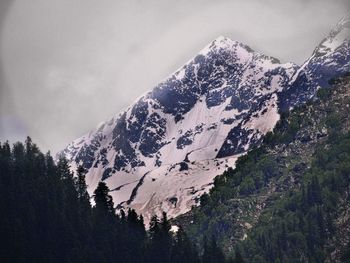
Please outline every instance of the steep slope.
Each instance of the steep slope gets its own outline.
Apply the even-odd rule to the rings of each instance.
[[[350,74],[338,80],[332,89],[323,89],[318,92],[318,99],[294,110],[279,121],[273,133],[268,134],[261,148],[253,150],[237,161],[237,168],[224,173],[216,178],[210,195],[201,196],[201,206],[192,210],[189,214],[177,218],[177,222],[185,226],[190,235],[200,243],[204,236],[215,236],[228,253],[238,249],[248,262],[342,262],[341,258],[349,247],[350,222],[349,218],[350,168]]]
[[[277,93],[286,88],[298,67],[292,63],[280,64],[276,59],[259,54],[242,44],[223,37],[219,37],[202,50],[198,55],[160,84],[140,98],[127,109],[101,126],[96,130],[72,142],[62,153],[70,160],[73,171],[79,163],[89,170],[86,179],[91,194],[100,180],[105,180],[111,190],[111,194],[119,208],[129,206],[144,214],[147,220],[151,214],[164,210],[173,216],[186,212],[198,201],[198,197],[210,188],[214,177],[229,166],[233,167],[237,156],[247,151],[250,146],[260,143],[264,134],[272,129],[279,118],[277,103]]]
[[[187,211],[194,205],[198,203],[199,197],[210,189],[214,178],[228,167],[233,167],[237,158],[251,148],[260,144],[265,134],[273,129],[280,117],[279,113],[290,109],[309,100],[313,97],[319,87],[327,86],[330,79],[349,71],[349,17],[341,20],[337,26],[317,48],[311,57],[300,68],[292,63],[280,64],[278,60],[255,52],[245,45],[224,37],[219,37],[202,50],[197,56],[149,92],[142,96],[128,108],[95,130],[71,143],[62,153],[70,160],[73,171],[79,164],[88,169],[87,182],[91,194],[101,179],[107,182],[118,208],[133,207],[147,219],[153,214],[165,210],[172,218]]]
[[[300,103],[314,96],[316,90],[320,87],[328,87],[330,79],[338,77],[350,71],[350,14],[341,20],[331,32],[320,44],[315,50],[312,55],[300,68],[296,73],[291,80],[289,88],[283,91],[280,95],[280,108],[287,110]]]

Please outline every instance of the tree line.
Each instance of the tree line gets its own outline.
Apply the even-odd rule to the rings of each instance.
[[[165,212],[160,219],[154,215],[150,222],[149,230],[146,231],[142,215],[138,215],[134,210],[130,209],[126,212],[122,210],[117,214],[107,186],[104,182],[100,182],[94,193],[93,198],[95,205],[91,207],[90,200],[85,181],[86,170],[82,167],[78,168],[75,177],[70,170],[67,159],[61,158],[55,163],[50,153],[43,154],[28,136],[24,144],[19,142],[10,147],[8,142],[0,143],[0,244],[0,262],[146,262],[162,262],[177,263],[196,262],[200,263],[219,262],[236,262],[225,258],[215,240],[205,241],[204,249],[198,249],[190,241],[184,230],[180,227],[176,233],[170,231],[171,225]]]

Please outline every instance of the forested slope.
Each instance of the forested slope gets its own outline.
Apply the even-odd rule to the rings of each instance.
[[[316,100],[283,115],[273,132],[267,135],[263,144],[259,149],[255,149],[239,159],[235,170],[230,170],[215,179],[215,186],[211,190],[209,195],[201,196],[201,206],[192,210],[189,214],[179,218],[177,222],[184,225],[190,236],[200,245],[205,236],[214,236],[228,254],[239,251],[248,262],[316,262],[345,260],[350,230],[349,209],[350,157],[350,76],[345,76],[332,82],[332,88],[319,90]]]

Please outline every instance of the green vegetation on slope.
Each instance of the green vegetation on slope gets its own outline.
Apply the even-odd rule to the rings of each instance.
[[[269,133],[261,147],[253,150],[239,159],[235,170],[230,170],[215,179],[214,188],[201,198],[201,207],[192,209],[190,216],[193,224],[184,224],[189,234],[197,243],[201,243],[205,236],[213,235],[228,254],[239,251],[248,262],[321,262],[331,259],[331,254],[336,260],[340,260],[348,240],[350,224],[342,215],[346,214],[349,201],[348,197],[350,181],[350,136],[349,132],[350,96],[349,78],[343,78],[332,90],[320,90],[318,94],[319,99],[293,110],[290,114],[283,114],[273,133]],[[346,220],[348,224],[339,225]],[[183,223],[187,217],[182,218]]]

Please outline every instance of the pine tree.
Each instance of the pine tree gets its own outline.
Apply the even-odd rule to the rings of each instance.
[[[172,251],[171,256],[171,262],[174,263],[194,263],[199,262],[199,260],[198,256],[189,239],[186,234],[182,228],[183,227],[178,227],[178,229],[176,233],[174,233],[174,238]]]
[[[235,251],[235,256],[234,263],[244,263],[243,257],[242,256],[238,250]]]
[[[159,261],[155,261],[159,259],[157,250],[158,248],[158,238],[160,230],[159,221],[157,215],[153,215],[151,218],[149,225],[149,229],[148,233],[149,235],[149,239],[147,243],[147,249],[146,262],[148,263],[157,262],[161,262]]]
[[[144,259],[144,254],[143,250],[146,237],[146,233],[144,225],[142,220],[142,224],[140,223],[140,219],[135,210],[129,209],[126,217],[124,221],[120,220],[121,224],[125,224],[125,227],[122,227],[122,232],[121,234],[127,242],[125,244],[125,252],[128,256],[129,260],[125,260],[125,262],[140,262],[143,257]]]
[[[205,263],[223,263],[225,262],[225,258],[223,253],[221,249],[218,246],[216,241],[214,237],[211,238],[210,244],[207,243],[207,240],[205,236],[204,241],[204,250],[202,258],[202,262]]]
[[[163,211],[162,216],[160,223],[159,248],[160,256],[164,261],[162,262],[170,262],[170,257],[172,245],[172,236],[170,232],[171,226],[169,221],[165,212],[164,213]]]
[[[167,218],[166,212],[163,212],[161,220],[159,221],[157,216],[155,215],[152,217],[150,222],[149,237],[148,254],[149,252],[148,261],[146,262],[163,262],[165,263],[170,262],[171,257],[172,243],[172,235],[170,232],[171,225]]]
[[[151,218],[149,225],[149,235],[151,240],[155,239],[157,234],[159,233],[159,221],[157,215],[153,215]]]
[[[102,211],[114,215],[115,212],[113,200],[111,196],[109,194],[109,189],[105,182],[99,182],[98,186],[94,192],[94,199],[96,206],[96,208],[98,211]]]
[[[78,197],[81,199],[89,199],[89,194],[88,196],[87,188],[85,180],[85,176],[87,172],[87,171],[83,166],[79,166],[77,169],[77,187]]]
[[[58,161],[57,166],[58,172],[63,180],[72,178],[73,176],[71,172],[70,171],[69,167],[68,160],[62,156],[61,156]]]
[[[208,243],[206,235],[203,240],[203,250],[202,259],[202,263],[211,263],[213,259],[212,256],[212,251],[211,253],[209,245]]]

